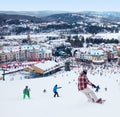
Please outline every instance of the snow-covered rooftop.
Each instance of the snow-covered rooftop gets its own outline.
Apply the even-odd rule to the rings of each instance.
[[[45,71],[45,70],[52,69],[50,68],[57,66],[55,65],[60,65],[54,61],[51,61],[47,60],[49,61],[44,61],[34,65],[35,66],[39,68],[40,68]]]

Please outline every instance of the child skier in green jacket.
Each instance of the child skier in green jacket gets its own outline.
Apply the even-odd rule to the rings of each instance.
[[[27,85],[23,91],[23,99],[27,98],[25,97],[27,96],[30,100],[30,87],[29,89]]]

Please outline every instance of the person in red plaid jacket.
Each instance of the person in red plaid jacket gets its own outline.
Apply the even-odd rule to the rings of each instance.
[[[101,98],[98,99],[94,92],[88,87],[86,86],[89,85],[95,88],[96,88],[96,86],[88,80],[87,75],[87,71],[85,70],[83,70],[81,74],[80,72],[80,76],[78,78],[78,90],[85,94],[85,95],[88,99],[88,102],[96,102],[96,103],[102,100],[101,99]]]

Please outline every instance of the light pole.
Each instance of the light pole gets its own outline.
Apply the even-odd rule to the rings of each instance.
[[[7,71],[7,70],[2,68],[3,74],[2,73],[3,77],[3,81],[5,81],[5,71]]]
[[[19,61],[21,61],[21,46],[19,46]]]

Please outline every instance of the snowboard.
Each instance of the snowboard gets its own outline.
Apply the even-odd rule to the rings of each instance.
[[[101,104],[102,104],[107,100],[100,98],[99,98],[96,103]]]

